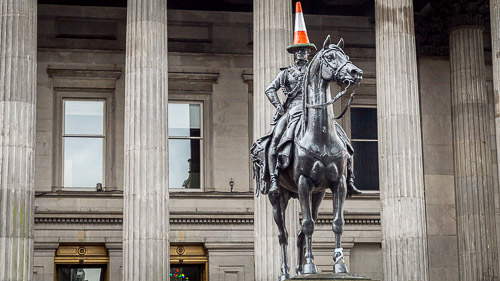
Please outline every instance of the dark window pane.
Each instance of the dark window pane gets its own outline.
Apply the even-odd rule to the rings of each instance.
[[[351,108],[351,139],[377,139],[377,117],[376,108]]]
[[[170,103],[168,105],[168,130],[169,136],[182,137],[201,137],[201,104]]]
[[[192,264],[194,265],[184,264],[172,264],[170,268],[170,280],[173,281],[185,281],[183,280],[190,281],[202,281],[203,273],[204,269],[204,265],[200,265]]]
[[[196,139],[169,139],[169,187],[173,189],[178,188],[186,188],[197,189],[201,188],[200,183],[200,172],[201,166],[200,157],[201,141]]]
[[[379,182],[378,159],[378,146],[377,142],[369,142],[357,141],[352,143],[355,151],[354,154],[354,163],[355,185],[358,189],[363,190],[379,190]]]

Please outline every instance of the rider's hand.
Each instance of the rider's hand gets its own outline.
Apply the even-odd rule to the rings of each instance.
[[[276,106],[278,107],[276,107],[278,115],[280,116],[284,115],[285,111],[284,113],[284,109],[282,105],[280,104],[278,105]]]

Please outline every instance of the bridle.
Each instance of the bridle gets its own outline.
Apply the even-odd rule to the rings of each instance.
[[[322,67],[325,66],[329,69],[336,81],[340,80],[338,76],[340,72],[347,64],[352,63],[349,59],[349,57],[344,53],[342,49],[337,47],[332,48],[339,51],[347,57],[347,59],[341,66],[337,68],[330,64],[328,59],[326,59],[326,53],[322,50],[321,58],[320,73],[322,73]],[[334,103],[339,99],[346,93],[348,88],[351,86],[351,82],[347,80],[348,85],[342,90],[331,100],[325,103],[317,104],[312,104],[306,103],[306,107],[318,109],[319,108],[325,107]],[[339,116],[334,116],[335,119],[339,119],[343,117],[350,106],[354,97],[355,92],[359,87],[359,83],[356,83],[356,87],[350,95],[350,97],[346,105],[343,110]]]
[[[347,57],[347,59],[340,67],[336,68],[330,64],[328,59],[326,59],[326,55],[324,51],[323,50],[323,54],[321,56],[322,61],[322,65],[329,67],[330,72],[334,75],[335,79],[338,79],[338,75],[340,72],[347,64],[352,63],[349,59],[349,58],[344,52],[341,48],[337,47],[333,47],[332,49],[339,51]]]

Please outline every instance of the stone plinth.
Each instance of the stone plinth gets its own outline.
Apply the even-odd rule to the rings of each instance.
[[[363,280],[372,280],[366,277],[347,274],[342,274],[336,273],[338,274],[316,274],[308,275],[296,276],[287,280],[291,281],[294,280],[306,281],[327,280],[334,280],[351,281],[358,280],[356,281]]]

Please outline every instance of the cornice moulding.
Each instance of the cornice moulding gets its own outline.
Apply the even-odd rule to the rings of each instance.
[[[56,216],[39,216],[35,218],[35,223],[40,224],[122,224],[123,220],[122,217],[78,217]],[[250,217],[243,218],[221,217],[191,217],[170,217],[170,224],[177,225],[181,224],[202,225],[212,225],[216,224],[235,225],[253,225],[254,219]],[[365,218],[357,216],[354,218],[345,218],[345,223],[349,225],[380,225],[380,218],[375,218],[371,216]],[[332,225],[333,219],[331,218],[319,218],[317,222],[319,224],[325,224]]]
[[[120,78],[122,74],[122,70],[96,70],[74,69],[56,69],[48,68],[47,71],[49,77],[72,78],[85,78],[108,79],[115,79],[115,80]]]

